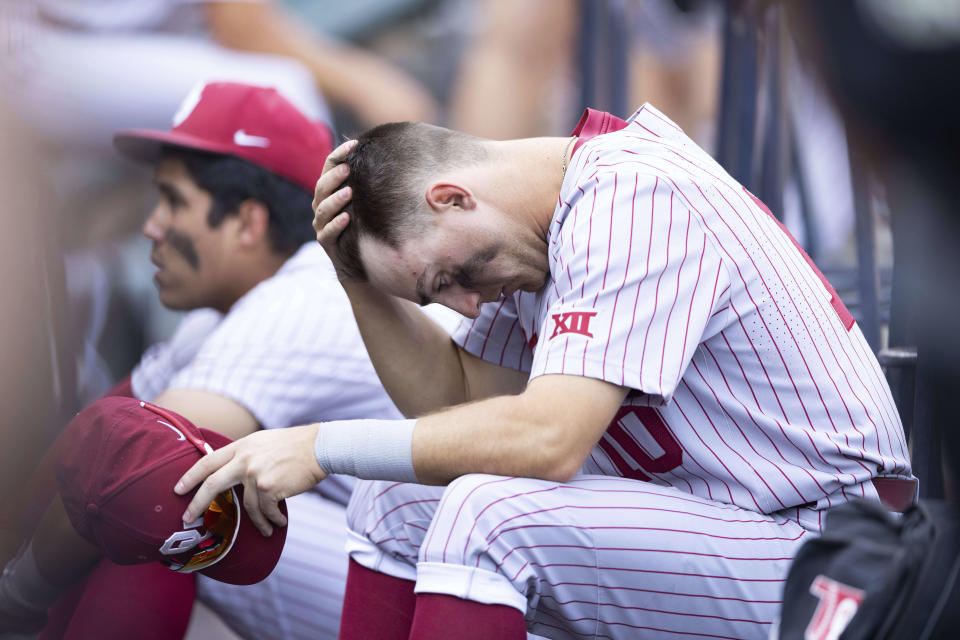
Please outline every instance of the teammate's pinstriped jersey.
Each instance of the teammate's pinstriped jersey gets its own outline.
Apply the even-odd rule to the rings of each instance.
[[[225,316],[206,309],[189,313],[171,340],[148,350],[130,378],[136,397],[149,401],[166,388],[198,389],[229,397],[250,411],[264,428],[283,428],[312,422],[373,417],[389,419],[402,417],[380,383],[365,350],[345,294],[323,249],[313,241],[302,246],[273,276],[258,284],[237,301]],[[338,476],[316,487],[318,491],[345,505],[355,479]]]
[[[811,503],[826,507],[854,496],[877,497],[869,478],[880,475],[910,476],[907,448],[896,408],[875,358],[841,302],[771,215],[674,124],[648,104],[643,106],[621,131],[598,136],[583,144],[571,160],[549,232],[550,281],[539,293],[522,292],[485,306],[477,321],[464,321],[453,336],[468,351],[487,360],[540,375],[567,374],[593,377],[633,389],[620,412],[588,459],[582,472],[624,476],[669,485],[696,495],[766,513]]]
[[[177,368],[160,388],[179,387],[202,389],[233,398],[252,412],[264,428],[280,428],[313,421],[371,417],[401,417],[380,384],[365,351],[345,295],[322,248],[313,242],[305,244],[272,276],[247,292],[207,334],[195,354]],[[133,375],[134,390],[139,393],[151,376],[163,377],[150,364],[162,347],[148,351]],[[191,314],[213,314],[209,309]]]

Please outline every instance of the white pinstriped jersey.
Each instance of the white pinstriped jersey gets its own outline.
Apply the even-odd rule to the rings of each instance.
[[[581,470],[585,473],[617,475],[673,486],[683,491],[765,513],[811,503],[823,508],[854,496],[877,497],[869,478],[880,475],[911,476],[902,425],[876,359],[839,299],[767,210],[675,125],[650,105],[644,105],[622,130],[591,138],[572,157],[549,232],[550,277],[546,287],[536,293],[520,292],[484,307],[478,320],[462,322],[453,339],[470,352],[489,361],[530,372],[531,378],[547,374],[588,376],[631,388],[625,403]]]
[[[322,247],[311,241],[284,263],[274,276],[261,282],[236,302],[225,316],[207,309],[188,313],[171,340],[149,348],[130,377],[135,396],[148,401],[167,388],[188,388],[212,392],[232,399],[250,411],[264,428],[282,428],[312,422],[359,418],[398,418],[402,417],[384,390],[368,357],[345,294]],[[319,486],[324,493],[345,504],[354,479],[336,476]]]
[[[179,388],[201,389],[230,397],[250,410],[264,428],[278,428],[311,422],[367,417],[393,418],[401,416],[382,387],[363,346],[346,296],[323,249],[313,241],[302,246],[275,274],[246,293],[208,333],[192,358],[174,371],[150,370],[163,346],[149,349],[131,377],[136,393],[149,378],[167,378],[166,384],[151,383],[152,389]],[[193,313],[210,314],[208,310]]]

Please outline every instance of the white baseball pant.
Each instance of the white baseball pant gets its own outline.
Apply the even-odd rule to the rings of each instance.
[[[767,515],[708,500],[667,487],[616,477],[582,475],[567,483],[468,474],[445,488],[382,482],[360,482],[347,509],[350,556],[364,566],[400,578],[416,580],[416,591],[447,594],[479,602],[512,606],[525,614],[529,632],[549,638],[765,638],[778,612],[783,584],[790,562],[803,540],[814,531],[798,524],[796,511]]]

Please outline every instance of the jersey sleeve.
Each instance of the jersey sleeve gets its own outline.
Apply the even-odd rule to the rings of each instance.
[[[721,306],[730,281],[722,258],[700,223],[660,177],[641,173],[601,171],[582,184],[553,246],[555,300],[543,319],[531,375],[568,374],[597,378],[641,392],[654,404],[670,400],[712,316]]]
[[[245,298],[242,307],[231,311],[191,362],[173,377],[169,387],[199,389],[228,397],[248,409],[264,428],[278,428],[309,422],[360,417],[394,418],[400,415],[382,388],[364,349],[343,290],[334,280],[327,282],[311,282],[311,287],[272,285]]]
[[[514,296],[504,297],[499,301],[482,304],[480,315],[475,319],[463,318],[452,334],[453,340],[465,350],[475,356],[498,365],[522,371],[529,371],[532,363],[532,353],[520,324],[515,297],[529,294],[519,293]]]

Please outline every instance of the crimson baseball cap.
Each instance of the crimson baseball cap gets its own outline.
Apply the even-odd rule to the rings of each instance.
[[[243,585],[256,583],[269,575],[278,561],[286,539],[286,527],[275,527],[271,537],[263,537],[243,509],[241,487],[221,493],[196,522],[184,524],[181,518],[193,495],[178,496],[173,489],[177,480],[202,456],[231,442],[229,438],[194,425],[176,413],[133,398],[108,396],[88,406],[71,421],[58,443],[57,478],[64,507],[76,531],[118,565],[159,561],[175,571],[200,573],[221,582]]]
[[[124,130],[114,134],[114,145],[120,152],[136,160],[151,163],[157,162],[164,146],[182,148],[239,157],[288,179],[312,194],[326,158],[332,149],[333,135],[324,123],[310,120],[275,89],[233,82],[212,82],[196,86],[185,99],[174,116],[172,128],[168,131],[144,129]]]

